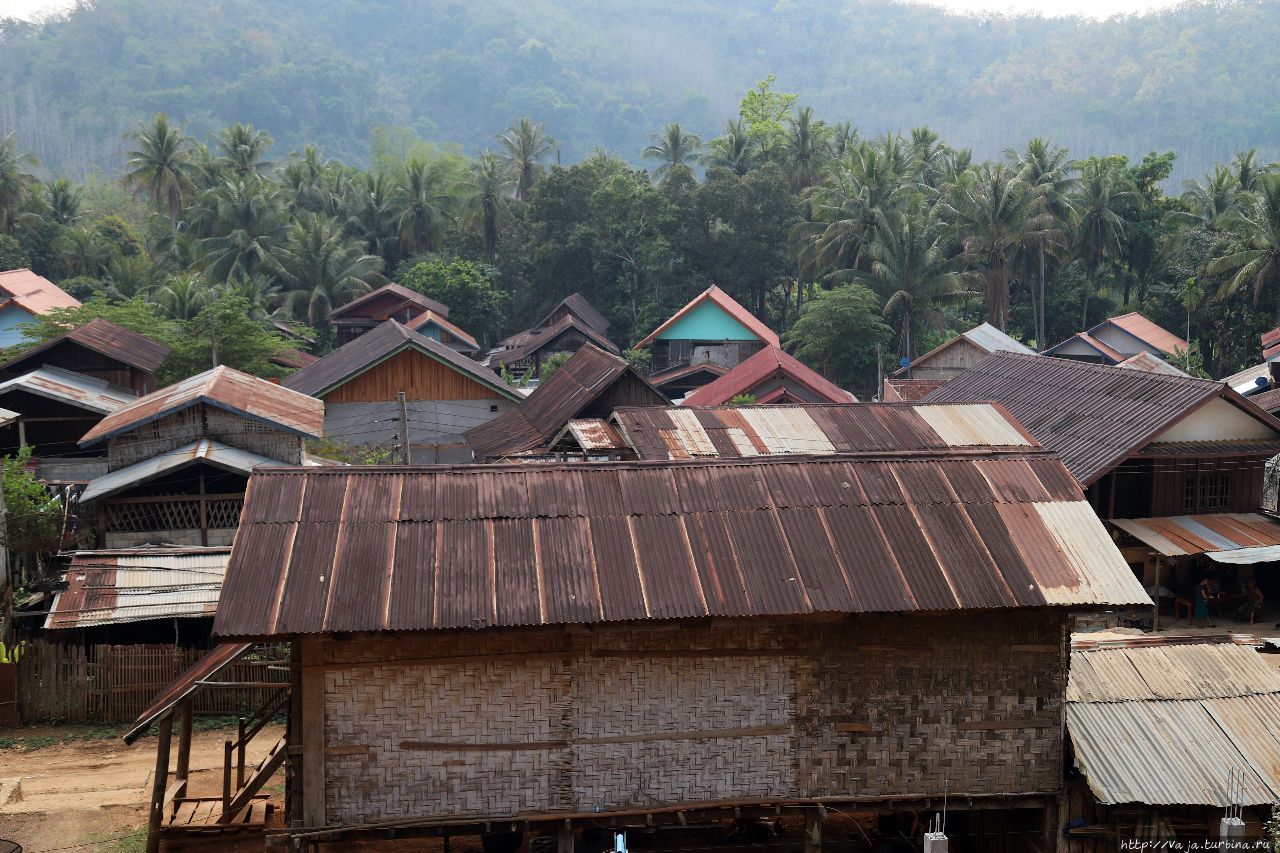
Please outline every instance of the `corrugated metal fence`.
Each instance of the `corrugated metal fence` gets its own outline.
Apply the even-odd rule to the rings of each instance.
[[[18,665],[18,700],[21,722],[132,722],[161,690],[204,655],[206,650],[181,649],[171,645],[98,645],[83,647],[43,643],[27,644]],[[287,646],[261,647],[227,669],[219,680],[242,683],[287,682],[287,672],[269,669],[288,660]],[[197,714],[241,714],[249,712],[265,701],[275,688],[241,687],[198,691],[193,708]]]

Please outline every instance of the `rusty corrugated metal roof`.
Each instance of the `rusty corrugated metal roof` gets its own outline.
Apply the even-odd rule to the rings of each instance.
[[[917,402],[930,393],[945,384],[946,380],[936,379],[912,379],[885,377],[880,398],[882,402]]]
[[[554,324],[529,330],[521,336],[508,339],[519,342],[510,348],[491,352],[488,359],[489,364],[507,365],[529,358],[558,339],[562,335],[571,330],[576,331],[592,343],[604,350],[615,354],[619,352],[618,346],[604,335],[574,315],[566,315]]]
[[[101,414],[115,413],[139,399],[132,391],[114,387],[103,380],[55,367],[44,366],[25,374],[0,383],[0,396],[12,391],[19,390]]]
[[[473,353],[479,351],[479,344],[473,336],[434,311],[428,310],[404,324],[410,329],[420,332],[424,326],[433,325],[442,330],[447,332],[467,346],[467,351]]]
[[[1162,644],[1142,647],[1106,647],[1072,652],[1067,699],[1067,719],[1078,766],[1099,801],[1110,804],[1137,802],[1154,805],[1250,805],[1280,802],[1280,677],[1251,647],[1227,643]],[[1232,773],[1242,776],[1243,800],[1233,799],[1229,781]]]
[[[479,459],[493,459],[539,451],[547,447],[571,420],[579,418],[599,400],[605,399],[620,385],[627,383],[633,387],[635,394],[649,398],[656,405],[664,405],[669,402],[623,359],[590,344],[586,344],[515,408],[465,433],[465,441]]]
[[[204,548],[144,548],[120,550],[75,552],[64,575],[68,587],[57,594],[44,625],[45,629],[67,629],[159,619],[212,617],[216,609],[230,552],[226,547]]]
[[[386,319],[382,318],[366,317],[359,314],[360,310],[369,303],[390,294],[399,299],[399,306],[411,305],[423,311],[431,310],[443,317],[448,317],[449,308],[443,303],[396,283],[391,283],[375,289],[331,311],[329,316],[332,322],[361,322],[367,319]],[[357,315],[354,320],[344,320],[348,315]]]
[[[323,401],[221,365],[215,368],[153,392],[108,415],[80,440],[82,446],[91,445],[178,411],[202,403],[234,413],[304,437],[318,438],[323,434],[324,406]]]
[[[174,708],[184,699],[199,689],[199,682],[210,680],[252,649],[254,644],[223,643],[212,649],[177,679],[166,687],[139,716],[132,727],[123,737],[125,744],[131,744],[148,731],[153,724]],[[282,682],[281,688],[289,687],[287,682]]]
[[[945,450],[960,447],[1028,447],[1035,444],[1007,414],[992,404],[850,404],[824,405],[618,408],[612,418],[639,458],[654,460],[706,457],[735,458],[763,455],[826,454],[872,451]]]
[[[1178,351],[1187,351],[1188,345],[1185,340],[1155,323],[1138,312],[1132,312],[1108,319],[1089,330],[1093,332],[1107,325],[1118,327],[1133,337],[1146,344],[1171,355]]]
[[[928,459],[914,453],[674,463],[614,463],[353,469],[261,469],[252,476],[215,631],[226,639],[347,631],[401,631],[685,617],[1094,605],[1150,605],[1149,599],[1060,462],[1041,450],[955,452]]]
[[[1131,370],[1043,356],[996,352],[924,398],[924,403],[993,401],[1002,404],[1038,442],[1057,452],[1081,484],[1089,485],[1117,464],[1142,449],[1156,437],[1210,399],[1222,397],[1280,433],[1280,423],[1219,382]]]
[[[280,462],[253,452],[233,447],[208,439],[201,439],[184,446],[158,454],[145,460],[107,473],[90,481],[79,498],[80,503],[88,504],[156,478],[162,474],[200,462],[206,462],[218,468],[247,476],[257,466],[279,466]]]
[[[553,445],[559,442],[560,438],[568,433],[582,450],[589,453],[623,450],[629,449],[628,445],[612,424],[602,419],[575,419],[570,421],[558,437],[552,441]]]
[[[54,347],[66,342],[71,342],[104,356],[140,370],[151,373],[158,369],[172,350],[168,346],[101,318],[96,318],[86,323],[25,351],[0,365],[0,372],[17,372],[24,363],[34,360],[39,361],[39,355]]]
[[[1144,350],[1119,362],[1116,366],[1121,368],[1139,370],[1176,376],[1188,376],[1189,374],[1148,351]]]
[[[857,398],[851,393],[842,389],[777,346],[767,346],[715,380],[695,390],[681,402],[687,406],[711,406],[727,404],[733,397],[744,394],[753,394],[759,403],[771,403],[785,388],[771,394],[761,387],[771,380],[794,383],[815,399],[803,402],[822,403],[840,403],[857,402]]]
[[[1133,519],[1111,519],[1111,524],[1140,540],[1165,556],[1181,556],[1215,552],[1268,547],[1280,545],[1280,521],[1270,516],[1259,513],[1217,513]]]

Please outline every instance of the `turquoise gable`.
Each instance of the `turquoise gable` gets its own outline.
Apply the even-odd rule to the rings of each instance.
[[[656,337],[661,340],[687,340],[720,341],[725,340],[746,341],[761,340],[758,336],[711,301],[704,300]]]
[[[20,324],[32,322],[34,318],[32,314],[15,304],[12,304],[0,311],[0,348],[6,348],[22,342],[25,338],[22,330],[18,328]]]

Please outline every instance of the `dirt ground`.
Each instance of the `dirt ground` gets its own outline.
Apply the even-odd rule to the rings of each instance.
[[[0,784],[17,777],[21,783],[21,800],[0,805],[0,838],[23,844],[24,853],[50,853],[57,852],[112,853],[139,850],[147,817],[147,807],[155,760],[155,738],[144,738],[130,747],[117,738],[70,741],[32,749],[30,745],[75,734],[66,727],[26,727],[15,730],[0,729],[0,738],[10,737],[22,746],[0,749]],[[220,794],[223,746],[229,732],[216,730],[193,733],[191,752],[191,794],[213,796]],[[249,747],[264,753],[283,733],[283,727],[266,727]],[[278,796],[279,785],[268,784],[267,790]],[[250,754],[251,762],[262,756]]]

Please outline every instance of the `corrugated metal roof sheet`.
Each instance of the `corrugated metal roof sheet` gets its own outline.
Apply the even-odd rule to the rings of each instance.
[[[162,474],[199,462],[206,462],[215,466],[247,476],[256,466],[279,466],[281,462],[241,449],[232,447],[207,439],[203,439],[123,468],[108,473],[89,482],[79,499],[83,503],[90,503],[150,480]]]
[[[38,361],[39,355],[64,342],[72,342],[99,354],[146,372],[153,372],[159,368],[171,351],[171,347],[100,318],[95,319],[25,351],[0,365],[0,371],[15,372],[24,363],[34,359]]]
[[[203,403],[307,437],[318,438],[323,433],[324,408],[323,401],[222,365],[139,398],[103,419],[80,440],[82,446],[99,442],[188,407]]]
[[[0,297],[6,297],[33,315],[43,315],[55,308],[70,308],[79,307],[81,303],[61,289],[54,283],[36,274],[29,269],[23,268],[0,272]]]
[[[658,460],[703,457],[737,458],[761,455],[824,454],[871,451],[942,450],[964,447],[1028,447],[1035,444],[1000,408],[989,404],[831,404],[830,405],[618,408],[612,417],[640,459]]]
[[[540,350],[555,342],[559,337],[569,331],[576,331],[592,343],[604,350],[613,353],[618,353],[619,349],[612,341],[582,320],[572,315],[567,315],[552,325],[533,329],[526,332],[517,345],[509,349],[491,352],[488,359],[489,364],[503,365],[515,363],[531,357]]]
[[[224,643],[211,650],[177,679],[165,688],[139,716],[132,727],[123,737],[125,744],[132,744],[157,721],[174,708],[184,699],[199,689],[199,682],[210,680],[252,649],[254,644]],[[287,681],[280,686],[288,687]]]
[[[1089,605],[1150,605],[1149,599],[1059,461],[1041,451],[1023,450],[923,459],[913,453],[676,463],[614,463],[359,469],[261,469],[252,478],[214,631],[221,637],[263,637],[338,631],[400,631],[684,617]]]
[[[436,300],[396,283],[391,283],[375,289],[331,311],[329,315],[332,321],[341,322],[349,315],[356,315],[356,321],[367,319],[359,314],[361,308],[369,303],[388,295],[399,297],[400,303],[412,305],[422,310],[431,310],[443,317],[448,317],[449,307]]]
[[[640,394],[650,397],[655,405],[665,405],[669,402],[622,358],[587,343],[515,408],[465,433],[465,441],[479,459],[495,459],[539,450],[549,445],[569,421],[581,417],[585,411],[621,383],[632,383]]]
[[[570,435],[582,450],[589,453],[622,450],[628,449],[628,445],[613,425],[602,419],[575,419],[569,421],[564,431],[552,443],[557,443],[566,432]]]
[[[1248,398],[1253,404],[1273,415],[1280,411],[1280,388],[1274,388],[1254,395]]]
[[[1067,466],[1081,483],[1088,485],[1205,402],[1216,397],[1225,398],[1280,433],[1280,423],[1218,382],[1128,370],[1064,359],[1001,352],[993,354],[927,396],[924,403],[993,401],[1002,404],[1039,443],[1058,452]]]
[[[712,285],[685,305],[635,346],[639,349],[649,345],[666,329],[675,323],[686,314],[705,301],[710,301],[745,327],[767,345],[780,346],[778,335],[744,307],[717,286]]]
[[[372,330],[358,337],[287,378],[282,383],[284,387],[302,394],[322,396],[406,349],[413,349],[511,400],[520,399],[511,387],[492,371],[440,342],[414,331],[394,320],[387,320]]]
[[[11,391],[19,390],[101,414],[115,413],[139,399],[132,391],[112,386],[102,380],[59,368],[44,366],[23,375],[0,383],[0,397]]]
[[[216,610],[231,549],[211,547],[171,549],[159,548],[76,552],[64,574],[68,587],[57,594],[44,624],[45,629],[67,629],[159,619],[212,617]]]
[[[467,344],[467,352],[475,352],[479,350],[479,344],[472,335],[453,324],[445,318],[433,311],[428,310],[405,324],[410,329],[420,332],[423,327],[433,325],[447,332],[460,341]]]
[[[1135,519],[1111,519],[1111,524],[1140,540],[1164,556],[1178,556],[1280,545],[1280,522],[1262,513],[1218,513]]]
[[[1120,362],[1115,366],[1127,369],[1131,369],[1176,376],[1188,376],[1189,374],[1170,363],[1149,352],[1144,350]]]
[[[753,394],[761,404],[772,402],[761,390],[762,384],[773,379],[798,384],[816,399],[808,402],[846,403],[858,401],[853,394],[840,388],[778,347],[768,345],[715,380],[695,390],[682,401],[685,406],[711,406],[727,404],[733,397],[744,394]]]
[[[1250,647],[1231,644],[1165,644],[1138,648],[1103,648],[1072,652],[1068,691],[1067,721],[1078,764],[1099,801],[1110,804],[1137,802],[1154,805],[1233,805],[1229,782],[1233,773],[1243,774],[1245,806],[1280,801],[1280,676]]]
[[[1225,378],[1223,381],[1239,394],[1247,395],[1259,392],[1260,388],[1266,388],[1270,383],[1272,364],[1269,360],[1242,370]],[[1263,380],[1260,384],[1259,379]]]
[[[1179,350],[1188,351],[1188,343],[1177,335],[1161,327],[1138,312],[1131,312],[1104,321],[1089,331],[1093,332],[1107,325],[1112,325],[1121,329],[1139,340],[1168,354],[1172,354]]]
[[[989,353],[999,351],[1017,352],[1027,354],[1032,354],[1034,350],[989,323],[985,322],[965,332],[963,336]]]

